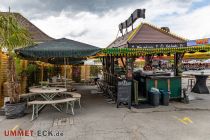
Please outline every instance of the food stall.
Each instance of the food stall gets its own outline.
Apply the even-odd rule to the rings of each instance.
[[[123,67],[125,71],[122,77],[125,77],[126,80],[132,82],[132,90],[131,95],[133,103],[137,103],[143,99],[147,100],[149,91],[152,87],[168,91],[170,94],[170,99],[180,99],[182,91],[181,80],[181,76],[179,68],[181,67],[181,63],[185,52],[191,52],[193,51],[198,52],[204,50],[209,50],[210,46],[187,46],[187,40],[172,33],[168,27],[164,27],[160,28],[150,24],[146,23],[141,23],[138,27],[128,32],[127,27],[126,28],[126,32],[123,34],[121,30],[122,35],[115,40],[105,49],[101,52],[104,54],[103,62],[105,77],[104,81],[112,84],[112,87],[116,86],[115,90],[116,94],[119,93],[117,86],[118,86],[117,81],[118,79],[122,79],[120,74],[115,71],[115,62],[120,63]],[[155,70],[151,67],[152,59],[156,56],[164,56],[163,55],[174,56],[173,72],[160,72]],[[133,72],[133,64],[136,58],[140,57],[145,57],[145,65],[143,70]],[[117,95],[115,95],[116,99],[117,101]]]
[[[171,33],[170,32],[147,23],[141,23],[137,28],[125,34],[118,38],[105,49],[104,48],[103,53],[107,55],[103,58],[104,62],[105,72],[115,76],[122,77],[115,72],[114,65],[111,64],[116,60],[121,62],[123,65],[125,70],[125,74],[126,80],[133,82],[132,91],[132,100],[135,102],[139,102],[136,100],[148,99],[148,94],[149,90],[153,87],[164,90],[169,91],[171,99],[174,98],[181,98],[181,77],[178,72],[178,66],[183,55],[184,50],[191,49],[186,47],[186,40]],[[151,66],[152,60],[155,55],[159,55],[162,54],[174,54],[174,74],[171,74],[171,72],[161,72],[153,70]],[[135,58],[139,58],[142,55],[145,59],[145,65],[143,70],[133,72],[133,65]]]

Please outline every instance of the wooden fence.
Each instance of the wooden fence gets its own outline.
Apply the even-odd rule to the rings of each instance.
[[[2,107],[4,103],[4,97],[8,96],[7,95],[7,93],[3,85],[7,80],[7,73],[8,59],[7,55],[1,52],[0,53],[0,107]],[[81,81],[86,81],[90,79],[91,72],[90,67],[92,66],[85,65],[83,66],[78,66],[81,67],[81,73],[80,77]],[[26,78],[28,77],[24,76],[26,77],[21,77],[20,81],[21,89],[21,93],[26,93],[27,85],[27,80],[31,80]],[[72,79],[72,67],[74,66],[67,66],[67,68],[66,75],[68,79]],[[24,60],[20,60],[20,66],[22,70],[26,69],[28,64],[28,61]],[[43,79],[43,72],[41,72],[42,74],[37,73],[38,79]],[[62,66],[61,69],[61,75],[64,76],[65,70],[64,66]]]
[[[7,94],[6,88],[4,88],[4,84],[7,80],[7,75],[8,59],[7,55],[1,52],[0,53],[0,107],[2,107],[4,103],[4,97],[8,95]],[[21,77],[20,82],[21,89],[21,93],[25,93],[26,92],[27,82],[27,77]],[[27,61],[25,60],[21,60],[20,65],[22,68],[20,69],[26,69],[27,65]]]
[[[77,66],[80,67],[81,71],[81,73],[80,77],[81,81],[84,81],[89,80],[90,76],[90,66],[88,65],[85,65],[81,66]],[[68,79],[72,79],[72,67],[74,66],[67,66],[66,71],[67,80]],[[65,67],[62,67],[61,74],[63,77],[65,74]]]
[[[4,102],[4,98],[3,87],[3,83],[6,82],[7,74],[7,64],[8,62],[7,55],[2,53],[1,51],[0,53],[0,107],[3,106]]]

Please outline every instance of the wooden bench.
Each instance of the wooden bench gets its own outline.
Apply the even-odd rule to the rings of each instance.
[[[38,117],[38,114],[41,109],[42,109],[43,105],[49,105],[49,104],[53,105],[62,103],[66,103],[66,113],[68,113],[69,104],[71,106],[71,110],[73,115],[74,115],[74,102],[78,99],[74,98],[66,98],[64,99],[53,100],[47,101],[39,101],[35,100],[35,101],[28,102],[28,105],[33,105],[32,119],[30,120],[33,120]],[[61,109],[56,108],[59,110]]]
[[[33,96],[38,95],[38,93],[28,93],[24,94],[21,94],[20,96],[21,98],[25,98]]]
[[[81,102],[80,104],[81,94],[74,92],[63,92],[63,94],[68,95],[69,95],[74,98],[76,98],[76,101],[78,101],[80,109],[81,107]]]
[[[20,98],[28,100],[26,101],[29,102],[30,97],[33,97],[40,94],[36,93],[25,93],[27,94],[22,94],[21,93]]]

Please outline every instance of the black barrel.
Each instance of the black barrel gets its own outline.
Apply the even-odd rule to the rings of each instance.
[[[150,91],[149,94],[149,100],[150,104],[154,106],[158,106],[160,103],[160,93],[156,91],[154,92],[155,91]]]
[[[164,90],[160,90],[161,96],[161,104],[164,105],[168,106],[169,104],[169,92]]]

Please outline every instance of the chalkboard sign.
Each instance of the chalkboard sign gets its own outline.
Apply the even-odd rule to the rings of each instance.
[[[129,104],[128,105],[129,110],[131,107],[131,90],[132,82],[124,80],[122,81],[118,81],[118,85],[117,96],[117,109],[122,102],[124,104],[125,103]]]

